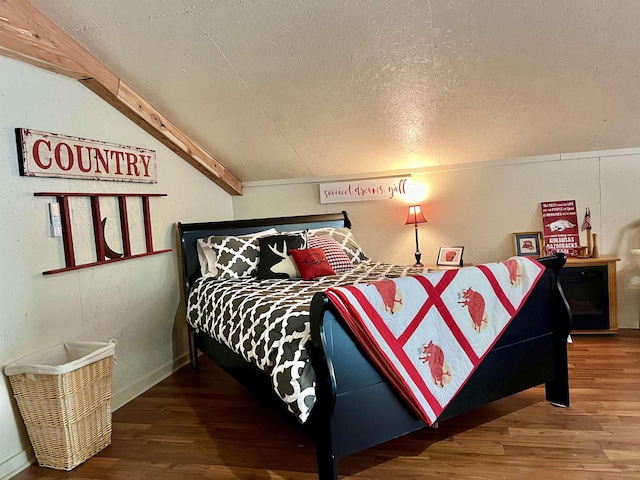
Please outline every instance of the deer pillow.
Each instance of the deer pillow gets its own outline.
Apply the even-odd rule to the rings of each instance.
[[[289,251],[293,249],[302,249],[306,248],[306,238],[304,234],[289,234],[287,235],[277,235],[259,238],[260,256],[257,273],[258,279],[265,279],[300,278],[300,273],[293,258],[290,255]]]

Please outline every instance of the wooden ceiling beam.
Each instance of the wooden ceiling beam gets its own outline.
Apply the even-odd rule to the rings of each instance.
[[[234,195],[242,195],[242,182],[170,122],[134,91],[106,68],[71,38],[56,26],[26,0],[0,0],[0,55],[20,60],[47,70],[76,79],[200,171],[228,193]]]

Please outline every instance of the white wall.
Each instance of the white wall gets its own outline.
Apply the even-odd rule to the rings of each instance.
[[[231,219],[232,215],[231,197],[183,160],[76,81],[0,56],[0,273],[0,368],[24,355],[67,341],[118,341],[113,379],[113,404],[116,408],[164,378],[187,359],[186,327],[180,297],[175,222]],[[46,207],[51,198],[34,197],[34,191],[84,192],[167,193],[167,197],[151,198],[154,249],[174,249],[167,253],[43,277],[42,271],[64,267],[62,240],[49,235]],[[15,127],[34,129],[155,150],[158,164],[158,184],[150,184],[26,177],[19,176],[16,142],[14,132]],[[0,374],[0,479],[25,467],[32,451],[6,377]],[[86,202],[72,202],[73,228],[79,262],[92,261],[92,230]],[[133,253],[144,253],[141,216],[136,214],[136,203],[130,199],[129,221],[131,225]],[[106,223],[108,238],[110,221],[117,223],[116,205],[105,201],[102,213],[112,219]],[[113,247],[119,245],[118,235],[108,240]]]
[[[464,262],[476,264],[504,259],[513,254],[512,232],[542,231],[540,201],[576,200],[580,223],[586,207],[590,207],[593,226],[592,232],[597,233],[600,255],[618,257],[618,291],[619,327],[624,328],[638,328],[640,313],[640,290],[630,288],[631,279],[640,275],[640,264],[637,257],[629,255],[630,248],[640,248],[640,148],[614,151],[548,156],[497,162],[461,165],[451,169],[435,168],[414,172],[413,180],[426,186],[429,194],[422,204],[428,223],[419,225],[420,249],[423,255],[423,263],[435,263],[439,246],[464,245]],[[401,264],[414,263],[415,240],[413,227],[404,225],[408,207],[400,201],[370,201],[323,205],[319,203],[319,183],[346,179],[333,178],[275,182],[257,182],[245,184],[244,195],[233,199],[234,218],[245,218],[347,211],[353,223],[354,235],[369,256],[377,260]],[[586,235],[582,233],[582,244],[586,246]]]

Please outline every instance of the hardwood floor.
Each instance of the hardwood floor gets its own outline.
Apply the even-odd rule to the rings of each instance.
[[[622,331],[616,336],[574,336],[569,348],[571,393],[571,408],[555,408],[545,402],[543,388],[535,388],[442,423],[438,430],[425,429],[340,460],[340,472],[343,479],[530,479],[640,479],[640,331]],[[255,479],[315,479],[315,455],[312,443],[296,425],[264,405],[203,357],[200,372],[195,374],[185,368],[113,413],[112,445],[70,472],[32,466],[15,476],[14,480],[37,479]]]

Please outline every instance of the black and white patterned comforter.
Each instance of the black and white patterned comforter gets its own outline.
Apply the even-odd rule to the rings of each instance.
[[[305,346],[310,339],[309,308],[313,295],[330,287],[374,281],[383,278],[394,278],[423,272],[412,268],[375,262],[358,264],[352,271],[308,281],[297,279],[236,279],[216,280],[209,277],[202,277],[195,282],[189,296],[187,311],[187,322],[197,330],[205,332],[270,375],[274,390],[300,422],[305,423],[315,402],[315,374],[311,366]]]

